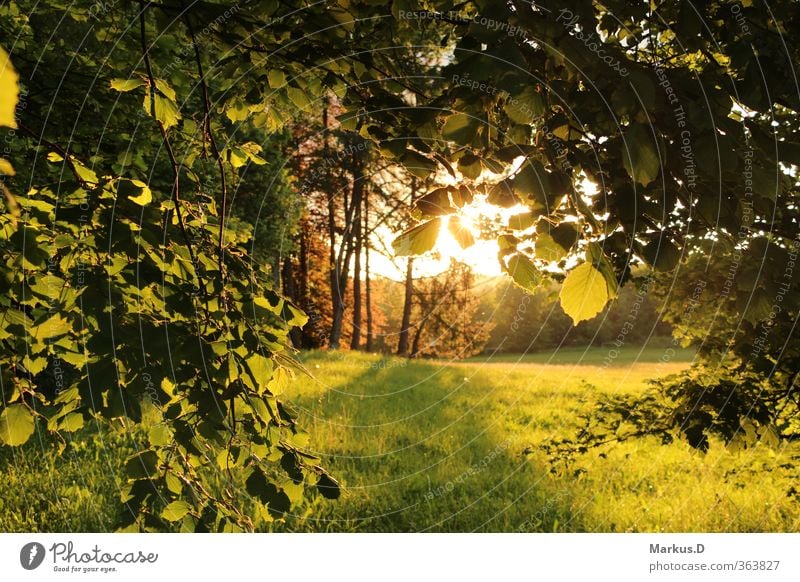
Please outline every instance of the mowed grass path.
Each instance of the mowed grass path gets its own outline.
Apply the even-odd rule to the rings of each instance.
[[[301,357],[316,378],[298,378],[289,395],[301,412],[301,421],[312,433],[311,447],[347,488],[339,502],[321,501],[310,518],[289,521],[288,529],[306,531],[594,531],[796,531],[800,525],[800,503],[792,492],[798,474],[791,461],[798,456],[798,448],[771,451],[761,447],[734,453],[715,443],[708,455],[699,454],[680,442],[666,447],[648,438],[589,453],[565,475],[552,475],[544,457],[535,447],[546,438],[574,435],[578,415],[605,393],[635,393],[644,389],[649,378],[675,373],[686,366],[692,355],[684,351],[664,357],[665,350],[649,349],[644,356],[637,350],[624,350],[613,366],[529,363],[569,357],[573,363],[579,359],[574,353],[527,356],[517,363],[509,356],[458,363],[409,361],[354,353],[305,353]],[[600,364],[608,350],[598,349],[584,353],[584,360]]]

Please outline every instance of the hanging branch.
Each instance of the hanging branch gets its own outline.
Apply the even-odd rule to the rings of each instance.
[[[218,254],[219,268],[221,279],[224,283],[225,277],[223,270],[224,258],[224,238],[225,220],[227,209],[227,182],[223,159],[218,149],[214,135],[211,128],[210,101],[200,52],[195,33],[188,14],[184,11],[183,18],[190,36],[202,94],[203,110],[203,143],[207,138],[211,152],[217,163],[219,171],[221,184],[221,203],[219,213]]]
[[[142,7],[139,13],[140,33],[140,39],[143,58],[149,83],[150,99],[150,115],[155,119],[162,137],[163,143],[168,156],[173,175],[173,182],[171,195],[182,236],[184,237],[194,272],[198,282],[198,287],[205,296],[206,291],[197,268],[198,262],[183,217],[181,210],[180,185],[180,168],[171,145],[166,129],[161,121],[156,117],[155,106],[155,96],[156,86],[149,55],[149,48],[147,44],[145,20],[145,11],[147,7],[142,1]]]

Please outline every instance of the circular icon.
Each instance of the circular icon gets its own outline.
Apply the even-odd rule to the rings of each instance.
[[[23,568],[27,570],[33,570],[40,566],[45,557],[45,549],[43,545],[37,542],[30,542],[23,546],[20,552],[20,562]]]

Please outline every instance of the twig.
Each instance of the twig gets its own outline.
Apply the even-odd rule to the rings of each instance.
[[[203,108],[203,140],[208,139],[211,151],[218,165],[221,183],[221,206],[219,212],[218,256],[220,276],[223,283],[225,279],[223,270],[224,260],[224,236],[225,220],[227,209],[227,183],[223,159],[218,149],[215,138],[211,129],[210,103],[201,56],[195,33],[187,11],[183,13],[183,18],[191,39],[202,94]]]
[[[198,287],[205,296],[206,291],[197,268],[198,263],[191,243],[191,239],[186,228],[181,209],[180,186],[180,168],[171,145],[166,129],[161,121],[155,115],[155,94],[156,86],[149,55],[149,49],[147,45],[145,19],[145,10],[148,3],[141,1],[142,8],[139,13],[141,48],[149,83],[150,99],[150,113],[157,123],[173,173],[173,183],[171,195],[180,229],[185,240],[193,270],[198,281]]]

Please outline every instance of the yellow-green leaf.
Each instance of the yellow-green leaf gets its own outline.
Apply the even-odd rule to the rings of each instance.
[[[132,202],[143,207],[152,201],[152,192],[148,186],[144,182],[137,180],[120,179],[117,188],[117,193],[122,196],[126,197]]]
[[[289,98],[295,106],[299,109],[303,111],[307,110],[311,103],[308,97],[304,91],[298,88],[292,87],[288,87],[286,91]]]
[[[17,129],[15,114],[19,96],[19,77],[11,63],[8,53],[0,46],[0,126],[5,126]]]
[[[538,285],[540,281],[539,271],[527,256],[520,254],[514,254],[509,259],[507,265],[507,270],[517,285],[527,290],[534,290]]]
[[[173,88],[165,81],[161,79],[156,79],[155,84],[156,88],[166,97],[173,102],[176,101],[176,94]]]
[[[70,157],[70,161],[76,175],[83,181],[92,184],[97,184],[99,181],[96,173],[74,157]]]
[[[67,432],[74,432],[80,429],[84,426],[84,419],[82,414],[74,412],[64,417],[58,426],[59,430]]]
[[[8,160],[0,158],[0,173],[9,176],[14,176],[15,174],[14,168]]]
[[[4,443],[11,446],[18,446],[26,443],[33,433],[35,425],[33,416],[28,408],[21,404],[13,404],[5,409],[0,416],[0,440]]]
[[[47,320],[31,328],[30,332],[32,337],[42,341],[60,336],[69,332],[73,328],[68,319],[57,313]]]
[[[155,118],[167,129],[177,124],[181,117],[179,109],[175,102],[157,93],[154,100]],[[150,92],[148,91],[145,96],[144,103],[144,108],[147,113],[151,115],[151,107]]]
[[[568,254],[568,249],[559,244],[548,232],[537,233],[535,241],[535,251],[536,258],[542,260],[550,262],[558,262]]]
[[[587,262],[580,265],[568,273],[560,293],[560,303],[565,313],[570,316],[574,324],[593,318],[604,308],[609,299],[608,284],[603,274],[591,264]]]
[[[177,500],[179,501],[174,501],[166,506],[162,512],[161,516],[166,520],[172,522],[178,521],[184,517],[189,513],[191,506],[185,501]]]
[[[504,111],[513,122],[520,124],[528,125],[532,124],[535,119],[541,116],[545,113],[545,102],[543,96],[532,86],[527,86],[519,93],[509,97],[504,106]]]
[[[270,88],[274,89],[278,89],[282,87],[286,84],[286,76],[284,72],[277,69],[273,69],[268,72],[268,81]]]
[[[404,256],[419,255],[431,250],[435,245],[439,235],[441,227],[441,219],[435,218],[406,231],[396,238],[392,243],[396,256]]]
[[[128,92],[135,89],[145,85],[146,83],[142,79],[134,78],[126,79],[119,78],[111,80],[110,84],[111,88],[117,91],[122,92]]]

